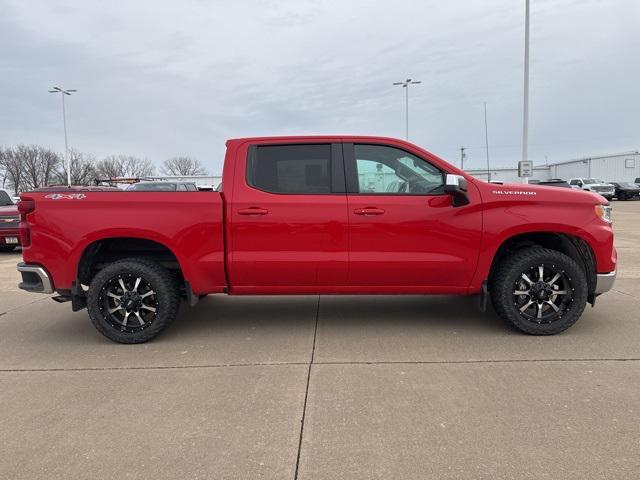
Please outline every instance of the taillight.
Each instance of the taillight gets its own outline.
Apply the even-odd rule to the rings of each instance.
[[[20,216],[20,229],[21,243],[24,248],[30,246],[31,239],[29,226],[26,218],[28,214],[35,210],[35,201],[30,198],[21,198],[17,205]]]
[[[27,215],[35,210],[35,201],[32,199],[23,199],[21,198],[17,205],[18,210],[23,220]]]

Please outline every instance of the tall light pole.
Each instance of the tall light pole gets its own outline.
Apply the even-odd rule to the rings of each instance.
[[[68,146],[67,133],[66,122],[65,99],[65,95],[70,95],[74,92],[78,91],[74,89],[70,89],[66,90],[56,86],[49,90],[49,93],[60,93],[62,101],[63,124],[64,128],[65,148],[65,165],[67,172],[67,186],[70,187],[71,185],[71,167],[68,154]]]
[[[487,165],[487,169],[488,181],[490,182],[491,181],[491,177],[489,157],[489,148],[488,133],[487,110],[487,104],[485,100],[484,105],[484,115],[485,137],[486,159]]]
[[[528,161],[528,121],[529,99],[529,21],[530,13],[529,0],[525,0],[525,40],[524,63],[524,90],[523,113],[523,133],[522,156],[523,161]],[[524,176],[524,182],[528,184],[528,178]]]
[[[405,104],[406,102],[405,108],[406,124],[405,135],[407,141],[409,137],[409,85],[414,84],[420,84],[422,81],[415,81],[411,79],[408,79],[402,82],[396,82],[392,84],[395,85],[402,86],[405,90]]]

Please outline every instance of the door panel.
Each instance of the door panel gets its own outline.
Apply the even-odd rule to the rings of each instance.
[[[432,168],[422,169],[424,160],[407,152],[394,149],[384,151],[345,144],[345,166],[347,173],[350,246],[349,281],[351,285],[367,287],[371,290],[389,291],[381,287],[417,287],[426,291],[440,287],[459,288],[468,286],[475,272],[481,237],[481,216],[479,196],[475,190],[470,193],[470,204],[462,207],[453,207],[449,195],[442,193],[437,174]],[[372,160],[364,156],[372,157],[375,164],[372,168],[364,160]]]
[[[337,145],[324,144],[305,149],[305,145],[266,145],[263,151],[260,146],[250,149],[247,162],[239,162],[235,175],[234,191],[230,209],[231,239],[229,270],[230,284],[240,293],[275,292],[279,288],[292,293],[310,291],[323,287],[346,284],[348,265],[348,221],[341,147]],[[300,194],[305,190],[309,190],[309,194]]]

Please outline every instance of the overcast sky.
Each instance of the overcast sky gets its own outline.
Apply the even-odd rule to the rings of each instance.
[[[423,81],[410,91],[410,140],[458,165],[461,145],[468,146],[468,167],[485,166],[483,100],[488,104],[489,140],[492,166],[515,165],[521,153],[524,0],[357,1],[353,0],[209,1],[180,1],[0,0],[0,146],[34,142],[62,151],[64,147],[60,99],[46,91],[54,85],[80,90],[66,102],[70,145],[100,158],[113,152],[147,157],[158,164],[170,156],[187,155],[200,159],[212,173],[220,172],[226,138],[257,135],[346,133],[404,137],[404,90],[391,84],[409,77]],[[540,164],[594,154],[640,149],[640,3],[636,0],[531,0],[531,61],[530,158]]]

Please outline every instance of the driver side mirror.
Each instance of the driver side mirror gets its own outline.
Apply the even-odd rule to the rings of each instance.
[[[467,180],[463,176],[452,174],[447,174],[444,189],[444,191],[452,196],[452,206],[457,207],[469,204]]]

